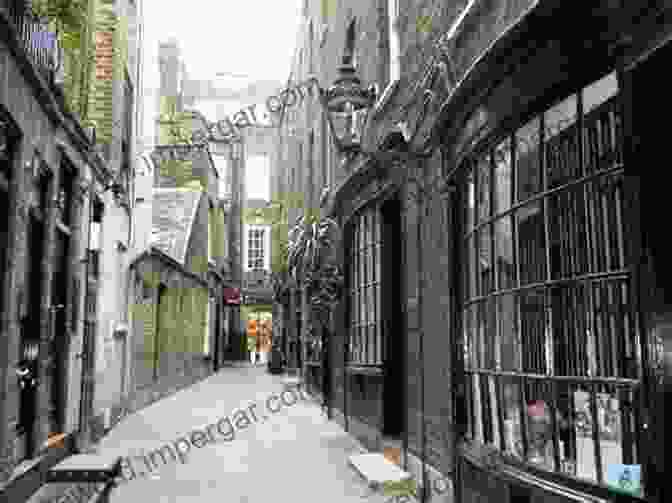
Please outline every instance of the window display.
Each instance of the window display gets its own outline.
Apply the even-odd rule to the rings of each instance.
[[[469,415],[468,436],[474,441],[491,445],[511,459],[606,486],[614,473],[638,466],[638,440],[634,403],[640,384],[632,364],[636,332],[630,312],[630,272],[625,269],[623,216],[621,124],[617,79],[612,73],[579,93],[567,97],[465,164],[463,177],[465,195],[463,250],[464,291],[463,320]],[[638,484],[637,471],[628,469],[634,484]]]

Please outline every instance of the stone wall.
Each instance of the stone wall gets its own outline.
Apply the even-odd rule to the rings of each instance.
[[[19,408],[19,388],[16,380],[15,369],[20,357],[21,333],[21,321],[26,314],[27,262],[30,253],[27,240],[29,220],[29,207],[37,203],[37,198],[33,196],[33,185],[38,166],[43,166],[53,173],[51,195],[48,199],[47,215],[48,219],[42,275],[44,279],[40,311],[40,336],[46,342],[49,328],[47,323],[53,285],[54,264],[50,258],[53,254],[53,205],[54,185],[59,182],[61,174],[61,158],[68,157],[77,172],[74,188],[74,208],[70,224],[73,232],[69,257],[69,268],[72,281],[59,287],[66,289],[66,330],[61,336],[71,341],[68,354],[62,355],[62,370],[65,384],[62,390],[65,408],[73,406],[67,399],[78,396],[70,392],[80,386],[79,374],[75,356],[81,348],[82,326],[82,302],[85,289],[80,286],[84,284],[81,242],[82,221],[86,216],[86,205],[79,195],[78,187],[91,178],[90,166],[80,151],[80,144],[86,141],[83,136],[73,137],[71,133],[76,128],[58,107],[58,101],[46,89],[46,83],[41,80],[23,54],[17,51],[14,40],[5,40],[4,17],[0,23],[3,35],[0,39],[0,109],[15,123],[22,136],[15,155],[9,194],[8,234],[12,237],[9,243],[7,266],[8,270],[3,286],[5,290],[4,305],[0,307],[0,356],[0,385],[3,389],[0,404],[0,459],[2,466],[12,466],[26,456],[22,439],[18,438],[16,430]],[[38,410],[46,411],[49,398],[46,383],[48,379],[44,371],[49,350],[45,342],[40,347],[41,385],[38,389]],[[48,419],[44,413],[38,413],[35,429],[37,452],[42,450],[48,434]],[[65,430],[75,429],[73,410],[64,410]]]

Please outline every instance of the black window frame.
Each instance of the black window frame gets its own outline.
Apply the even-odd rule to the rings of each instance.
[[[253,228],[248,229],[247,241],[248,239],[247,254],[247,260],[248,270],[253,271],[259,271],[264,270],[267,249],[265,247],[266,233],[267,229],[263,228]],[[252,246],[254,243],[255,247]]]
[[[348,257],[347,299],[348,311],[347,328],[348,338],[346,351],[347,365],[353,367],[383,367],[385,351],[384,330],[384,321],[382,317],[382,296],[381,291],[383,240],[383,216],[379,204],[373,203],[357,212],[348,224],[349,245],[347,249]]]
[[[642,374],[641,342],[632,298],[634,294],[625,251],[623,175],[623,87],[616,72],[612,72],[556,102],[512,131],[487,139],[461,164],[461,187],[466,197],[461,210],[462,299],[461,308],[467,415],[465,439],[494,446],[508,461],[563,475],[576,476],[577,440],[571,438],[572,427],[577,432],[576,396],[585,391],[585,417],[590,426],[587,435],[594,454],[595,474],[585,482],[604,486],[603,453],[606,433],[603,429],[606,408],[601,403],[606,395],[616,396],[618,423],[612,428],[620,431],[621,463],[644,465],[638,403],[641,398]],[[550,467],[529,459],[531,439],[539,397],[543,397],[549,433],[543,446],[551,451]],[[500,194],[496,191],[497,167],[504,157],[494,154],[504,141],[510,142],[509,184],[505,207],[494,208]],[[560,110],[572,97],[576,100],[575,117],[558,131],[551,131],[545,122],[551,112]],[[522,146],[518,134],[538,119],[535,158],[517,156]],[[499,264],[502,235],[495,226],[508,220],[511,262],[508,272],[514,281],[504,282],[508,270]],[[616,78],[617,91],[591,110],[584,110],[589,92]],[[513,362],[503,357],[503,321],[509,312],[510,346],[514,346]],[[512,437],[507,433],[518,422],[521,454],[509,449]],[[491,181],[480,195],[488,210],[479,216],[479,179],[485,176]],[[529,183],[518,173],[531,162],[536,164],[537,180],[528,175]],[[624,358],[606,358],[599,351],[630,355],[627,362]],[[512,299],[511,310],[497,308]],[[475,168],[479,162],[486,164],[480,174]],[[521,214],[527,225],[518,225]],[[468,182],[475,172],[474,186]]]

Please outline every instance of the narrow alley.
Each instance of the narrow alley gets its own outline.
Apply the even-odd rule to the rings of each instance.
[[[669,188],[663,181],[670,135],[660,120],[672,115],[670,67],[672,63],[672,0],[188,0],[0,0],[0,503],[309,503],[671,503],[672,480],[664,442],[672,396],[672,243],[664,227]]]
[[[294,388],[284,389],[281,377],[268,374],[263,366],[229,368],[129,416],[99,443],[99,453],[131,457],[136,477],[125,466],[124,475],[129,482],[121,481],[111,494],[110,503],[135,502],[159,503],[288,502],[381,503],[387,499],[380,493],[374,493],[348,463],[348,456],[364,451],[360,444],[333,422],[327,420],[319,405],[310,396]],[[185,455],[185,463],[175,462],[167,453],[162,459],[157,453],[164,446],[184,437],[189,438],[194,430],[207,431],[206,426],[229,416],[235,424],[234,412],[242,407],[251,421],[240,429],[236,429],[234,437],[214,434],[215,443],[195,443]],[[29,503],[55,503],[59,501],[76,501],[77,490],[71,489],[71,499],[65,498],[65,484],[50,484],[33,497]],[[280,397],[270,402],[268,408],[278,412],[262,411],[270,396]],[[142,460],[148,460],[154,471],[148,474]],[[258,404],[257,408],[249,408],[252,403]]]

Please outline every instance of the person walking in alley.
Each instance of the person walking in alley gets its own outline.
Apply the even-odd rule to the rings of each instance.
[[[257,365],[260,363],[261,353],[261,342],[257,336],[256,346],[255,359],[255,365]]]

